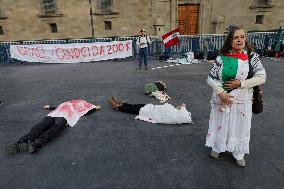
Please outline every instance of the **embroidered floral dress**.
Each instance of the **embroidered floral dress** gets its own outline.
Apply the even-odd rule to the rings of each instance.
[[[208,84],[213,87],[222,87],[224,91],[233,96],[233,103],[231,107],[225,106],[216,92],[213,92],[211,100],[211,109],[208,133],[206,139],[206,146],[211,147],[218,152],[228,151],[240,154],[249,153],[249,147],[252,111],[252,102],[253,90],[251,86],[250,88],[244,87],[240,87],[231,91],[226,90],[223,86],[224,82],[234,79],[244,81],[248,77],[249,69],[249,62],[247,54],[239,53],[241,54],[231,54],[218,56],[211,69],[207,81]],[[252,54],[250,63],[252,67],[253,76],[259,76],[266,77],[265,71],[259,59],[257,54]]]

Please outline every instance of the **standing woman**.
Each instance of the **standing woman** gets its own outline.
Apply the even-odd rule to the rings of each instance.
[[[253,53],[247,44],[245,31],[239,27],[236,26],[231,28],[225,41],[224,45],[221,50],[221,55],[218,56],[210,71],[207,82],[212,88],[213,92],[211,100],[211,109],[208,132],[205,145],[212,148],[211,155],[215,159],[219,159],[219,153],[227,151],[231,152],[236,161],[237,165],[241,167],[245,167],[244,154],[249,154],[249,147],[252,112],[252,107],[253,87],[265,83],[266,78],[266,74],[257,54]]]

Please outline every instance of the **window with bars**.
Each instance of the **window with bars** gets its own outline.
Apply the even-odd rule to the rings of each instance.
[[[111,12],[112,10],[112,0],[102,0],[100,1],[101,3],[101,11],[104,13]]]
[[[50,28],[52,33],[57,33],[58,32],[57,28],[57,24],[55,23],[50,23]]]
[[[0,28],[0,35],[4,35],[3,27],[1,25]]]
[[[255,5],[261,5],[259,6],[263,5],[263,6],[267,5],[271,5],[272,4],[272,0],[254,0]]]
[[[3,11],[2,11],[0,7],[0,21],[2,19],[6,19],[7,17]]]
[[[105,25],[105,30],[112,30],[112,25],[111,21],[104,21]]]
[[[266,4],[267,0],[257,0],[257,4],[264,5]]]
[[[50,15],[51,14],[56,14],[56,0],[42,0],[43,6],[43,10],[44,14]]]
[[[264,15],[256,15],[256,20],[255,24],[263,24]]]
[[[272,0],[257,0],[257,3],[260,5],[271,5],[272,4]]]
[[[274,6],[272,2],[274,1],[270,0],[254,0],[251,6],[250,7],[251,9],[260,8],[273,8]]]

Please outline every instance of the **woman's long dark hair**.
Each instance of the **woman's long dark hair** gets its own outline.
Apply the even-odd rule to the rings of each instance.
[[[238,26],[234,26],[230,28],[229,27],[229,32],[227,36],[223,46],[220,51],[221,54],[228,54],[232,52],[232,43],[235,31],[238,30],[242,29],[242,28]],[[253,50],[250,45],[249,45],[247,41],[245,41],[245,49],[249,52],[251,52]]]

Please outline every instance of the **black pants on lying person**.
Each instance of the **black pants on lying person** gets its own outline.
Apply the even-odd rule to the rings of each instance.
[[[141,108],[145,106],[145,104],[131,104],[123,103],[122,105],[117,107],[117,110],[122,112],[127,113],[138,115],[139,115],[139,112]]]
[[[40,122],[33,126],[29,133],[19,139],[16,143],[12,144],[5,149],[7,154],[9,155],[29,150],[30,154],[35,152],[44,145],[49,142],[56,138],[64,129],[68,127],[68,125],[66,119],[62,117],[55,117],[45,116]],[[89,110],[85,115],[88,115],[96,111],[95,107],[94,109]],[[53,107],[49,107],[48,109],[50,110],[54,110],[57,108]]]
[[[68,127],[66,119],[61,117],[52,117],[46,116],[42,121],[38,123],[32,128],[28,134],[20,138],[18,142],[20,143],[24,143],[29,144],[29,151],[32,153],[36,151],[45,144],[56,138],[61,131]]]

